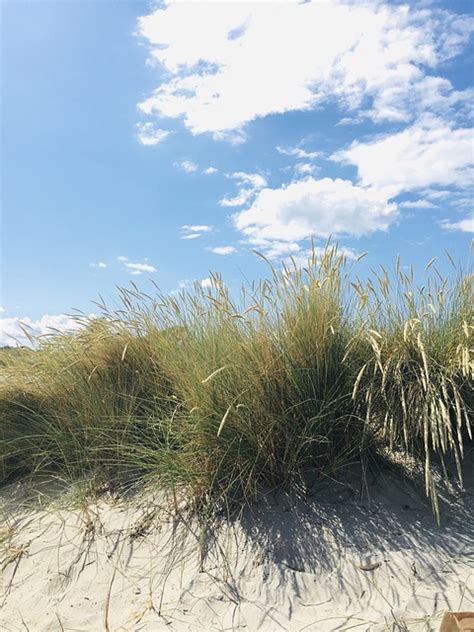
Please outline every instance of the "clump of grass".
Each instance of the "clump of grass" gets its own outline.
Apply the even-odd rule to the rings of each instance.
[[[471,435],[473,365],[470,354],[472,327],[472,287],[469,275],[461,276],[449,289],[445,280],[419,289],[399,268],[391,279],[385,271],[374,280],[354,282],[353,270],[337,247],[328,247],[320,258],[314,252],[304,269],[293,263],[277,269],[270,266],[271,278],[243,289],[241,296],[234,300],[219,275],[213,275],[211,289],[198,286],[177,296],[145,295],[135,286],[120,290],[122,308],[111,312],[100,302],[100,318],[84,322],[85,328],[73,334],[53,336],[41,342],[34,353],[10,355],[3,368],[0,386],[0,473],[4,479],[20,472],[49,472],[76,479],[87,473],[101,482],[150,482],[194,501],[254,499],[260,490],[280,485],[304,486],[307,473],[335,473],[338,468],[384,449],[401,450],[425,463],[427,490],[438,512],[432,465],[434,457],[444,466],[447,452],[454,456],[460,476],[463,444]]]
[[[446,280],[437,275],[428,278],[426,286],[415,287],[412,269],[409,274],[402,271],[397,261],[395,274],[390,276],[386,270],[376,277],[376,286],[371,280],[354,286],[359,296],[359,309],[363,316],[359,331],[347,353],[355,351],[361,364],[354,384],[353,399],[372,427],[377,428],[391,451],[396,447],[424,464],[426,493],[431,498],[435,514],[439,515],[438,499],[432,465],[434,459],[439,463],[447,480],[446,457],[454,459],[458,476],[462,482],[462,463],[464,441],[472,441],[472,425],[474,365],[472,357],[472,337],[473,331],[472,310],[474,296],[471,275],[458,276],[449,288]]]

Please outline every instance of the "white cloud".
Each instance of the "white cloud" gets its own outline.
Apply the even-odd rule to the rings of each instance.
[[[208,233],[213,230],[213,226],[205,225],[182,225],[181,228],[182,233],[180,238],[186,240],[190,240],[195,239],[201,237],[204,233]]]
[[[178,161],[173,163],[174,166],[179,169],[185,172],[186,173],[193,173],[197,171],[198,169],[198,165],[192,161],[188,160],[181,160],[183,161]]]
[[[267,181],[265,177],[257,173],[235,172],[231,174],[227,174],[227,177],[236,181],[239,186],[238,193],[233,197],[226,197],[220,200],[219,204],[224,207],[242,206],[255,195],[257,191],[261,189],[267,185]]]
[[[372,233],[377,230],[386,230],[397,217],[397,205],[388,201],[384,193],[372,188],[367,189],[353,184],[349,180],[325,178],[318,180],[311,177],[297,181],[277,189],[266,188],[260,191],[251,207],[234,215],[234,224],[247,238],[252,244],[275,242],[297,242],[312,236],[326,238],[331,235],[346,235],[359,236]]]
[[[119,261],[124,262],[128,260],[128,257],[124,256],[118,256],[117,259]]]
[[[290,256],[299,257],[301,252],[303,252],[300,245],[296,242],[292,242],[273,240],[268,240],[256,237],[252,238],[252,245],[257,252],[262,252],[268,259],[278,259],[287,258]]]
[[[297,163],[295,166],[295,173],[299,174],[300,175],[312,175],[320,171],[319,167],[316,166],[310,163]]]
[[[182,117],[187,128],[194,134],[207,132],[239,142],[243,140],[242,128],[250,121],[270,114],[312,109],[330,101],[336,101],[340,107],[359,114],[361,109],[374,120],[409,121],[425,110],[444,115],[471,100],[470,93],[455,90],[448,80],[428,73],[462,51],[466,44],[474,22],[471,18],[433,8],[417,10],[415,6],[371,0],[356,2],[352,0],[316,0],[305,2],[293,0],[286,2],[167,2],[139,20],[138,31],[150,44],[152,62],[159,64],[167,71],[166,78],[153,94],[138,105],[144,113],[174,118]]]
[[[157,145],[166,139],[166,138],[173,133],[170,131],[158,128],[152,123],[148,122],[149,123],[139,123],[136,125],[137,131],[137,138],[141,144],[149,146]]]
[[[90,267],[95,268],[100,268],[102,269],[107,268],[107,264],[104,262],[101,261],[97,262],[91,262],[89,265]]]
[[[431,200],[437,200],[445,198],[454,194],[453,193],[452,191],[444,190],[440,190],[432,189],[428,188],[421,191],[424,197],[425,197]]]
[[[31,346],[28,336],[24,332],[24,328],[34,337],[43,336],[47,334],[54,334],[60,332],[76,331],[82,327],[83,323],[79,320],[65,314],[51,315],[47,314],[36,320],[27,317],[21,318],[16,317],[0,319],[0,346]],[[88,318],[94,318],[95,314],[90,314]]]
[[[251,186],[252,188],[257,189],[263,188],[267,183],[266,178],[260,174],[256,173],[239,172],[235,172],[227,176],[235,180],[240,184]]]
[[[190,234],[185,234],[181,235],[180,239],[185,240],[191,240],[196,239],[202,236],[202,233],[188,233]]]
[[[410,201],[406,201],[399,203],[399,207],[411,209],[412,208],[434,208],[437,206],[428,200],[424,199],[418,199],[420,200]]]
[[[212,231],[213,227],[208,225],[182,225],[181,227],[183,231],[199,232],[203,233]]]
[[[331,159],[357,166],[360,183],[365,187],[375,187],[386,191],[387,196],[393,197],[404,191],[414,190],[435,185],[466,187],[472,182],[474,157],[473,152],[473,135],[471,130],[467,128],[453,129],[447,122],[435,117],[425,116],[420,121],[398,133],[385,135],[365,143],[356,141],[347,149],[336,152]]]
[[[118,260],[124,263],[125,268],[130,271],[134,275],[140,275],[145,272],[149,273],[153,273],[157,271],[155,267],[148,263],[144,262],[133,262],[129,261],[127,257],[120,256],[122,257],[118,257]]]
[[[212,166],[211,166],[202,171],[204,174],[209,175],[214,174],[218,172],[218,169]]]
[[[6,311],[6,309],[2,306],[0,306],[0,313],[5,313]]]
[[[309,152],[298,147],[284,148],[280,146],[276,146],[277,152],[283,155],[295,157],[302,160],[313,160],[321,155],[321,152],[313,151],[314,152]]]
[[[232,246],[219,246],[211,249],[212,252],[218,255],[229,255],[237,252],[236,248]]]
[[[219,202],[220,206],[227,207],[241,206],[245,204],[254,194],[254,189],[241,189],[236,196],[232,197],[228,197],[222,198]]]
[[[461,209],[466,208],[470,209],[472,210],[474,206],[474,192],[472,189],[470,197],[462,197],[457,199],[453,199],[452,204],[454,206]]]
[[[452,222],[446,219],[441,221],[440,224],[444,229],[454,231],[459,231],[469,233],[474,233],[474,217],[471,217],[463,219],[457,222]]]
[[[207,289],[212,287],[212,280],[209,278],[205,278],[200,281],[202,288]]]

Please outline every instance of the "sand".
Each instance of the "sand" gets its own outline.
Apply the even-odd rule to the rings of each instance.
[[[414,487],[387,471],[376,474],[362,500],[358,485],[329,483],[308,499],[298,499],[289,494],[271,494],[251,508],[246,508],[238,520],[217,524],[207,533],[183,514],[175,519],[158,497],[124,501],[106,497],[77,510],[38,506],[20,482],[0,490],[4,523],[0,552],[2,572],[0,587],[0,631],[170,631],[305,631],[360,630],[378,632],[384,630],[438,630],[444,610],[474,610],[474,500],[471,483],[444,496],[441,527],[436,524],[429,505]],[[472,457],[467,472],[472,472]]]

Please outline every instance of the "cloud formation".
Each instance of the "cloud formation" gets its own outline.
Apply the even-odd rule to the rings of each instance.
[[[464,51],[474,30],[474,19],[427,3],[398,3],[381,0],[289,0],[285,2],[186,2],[166,0],[139,20],[138,33],[148,42],[150,61],[161,69],[162,84],[139,105],[140,110],[151,117],[179,119],[193,135],[206,134],[235,143],[245,142],[250,122],[271,115],[337,108],[340,124],[360,125],[361,136],[348,145],[324,151],[309,146],[311,131],[299,142],[286,139],[274,149],[291,163],[282,169],[294,179],[275,186],[267,181],[272,171],[220,173],[235,181],[238,189],[221,197],[218,205],[235,210],[232,223],[248,243],[273,256],[295,255],[305,250],[301,242],[311,237],[345,236],[354,238],[389,229],[406,212],[443,207],[465,209],[469,201],[469,187],[473,177],[473,138],[468,119],[473,116],[474,89],[455,86],[446,75],[449,61]],[[447,230],[466,230],[468,220],[446,220],[440,225]],[[199,170],[196,164],[188,160],[174,164],[189,173]],[[202,231],[183,231],[182,239],[198,239]],[[214,174],[215,166],[201,171]],[[328,170],[327,158],[334,163]]]
[[[469,233],[474,233],[474,217],[471,215],[470,217],[454,222],[447,220],[441,220],[440,224],[444,229],[454,231],[459,231]]]
[[[120,256],[116,259],[122,263],[123,263],[125,269],[131,272],[132,275],[140,275],[144,273],[153,273],[158,272],[156,268],[145,260],[145,262],[133,262],[129,260],[127,256]]]
[[[198,238],[202,236],[203,234],[211,232],[213,229],[213,227],[209,225],[186,225],[181,225],[181,234],[180,238],[186,240],[190,240]]]
[[[276,189],[266,188],[260,191],[252,205],[234,216],[235,225],[247,238],[252,243],[258,245],[268,245],[272,241],[283,242],[297,242],[311,237],[326,238],[332,235],[342,235],[359,236],[369,234],[377,230],[386,230],[397,217],[397,205],[389,202],[386,196],[375,189],[367,189],[353,184],[350,180],[328,178],[316,179],[309,177]]]
[[[411,191],[436,185],[445,186],[468,187],[472,181],[474,160],[472,130],[468,128],[453,128],[448,122],[436,117],[426,116],[411,126],[394,134],[387,134],[368,142],[355,141],[349,148],[335,152],[332,157],[336,161],[356,166],[360,184],[365,187],[374,187],[384,190],[388,197],[393,197],[405,191]]]
[[[236,248],[232,246],[219,246],[217,247],[211,248],[211,251],[215,254],[223,256],[233,254],[237,252]]]
[[[151,146],[157,145],[166,139],[166,138],[173,133],[170,131],[158,128],[151,122],[144,123],[139,123],[136,125],[137,131],[137,138],[140,143],[144,145]]]
[[[227,177],[236,181],[238,185],[238,191],[236,195],[232,197],[224,197],[219,202],[220,206],[227,207],[242,206],[253,197],[256,193],[258,191],[267,185],[267,181],[265,177],[257,173],[235,172],[227,175]]]
[[[182,161],[177,161],[173,163],[176,168],[187,173],[193,173],[198,171],[198,165],[192,161],[190,160],[180,160]]]
[[[161,117],[182,118],[186,127],[194,134],[209,132],[218,137],[242,137],[243,129],[249,121],[272,114],[311,109],[334,100],[340,108],[375,121],[409,122],[422,112],[446,115],[461,107],[468,108],[473,99],[470,91],[455,90],[449,80],[433,74],[437,67],[461,52],[474,28],[474,19],[437,9],[425,9],[371,0],[356,3],[351,0],[333,0],[301,2],[292,0],[284,3],[260,2],[166,2],[138,21],[138,32],[150,45],[150,59],[168,72],[168,78],[138,106],[145,114],[156,114]]]

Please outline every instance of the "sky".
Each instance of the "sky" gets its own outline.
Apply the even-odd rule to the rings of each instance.
[[[466,263],[473,230],[473,133],[474,3],[468,0],[394,2],[378,0],[151,2],[112,0],[3,0],[1,7],[1,237],[0,344],[24,343],[20,322],[26,323],[35,334],[70,327],[73,309],[93,314],[100,294],[111,307],[118,304],[116,287],[136,283],[147,292],[152,279],[166,294],[199,282],[206,286],[210,271],[220,271],[231,290],[269,273],[253,250],[263,253],[277,265],[290,257],[303,265],[312,241],[320,249],[330,236],[352,261],[365,252],[361,272],[400,260],[420,271],[430,258],[438,255],[441,273],[445,268],[445,249],[462,265]]]

